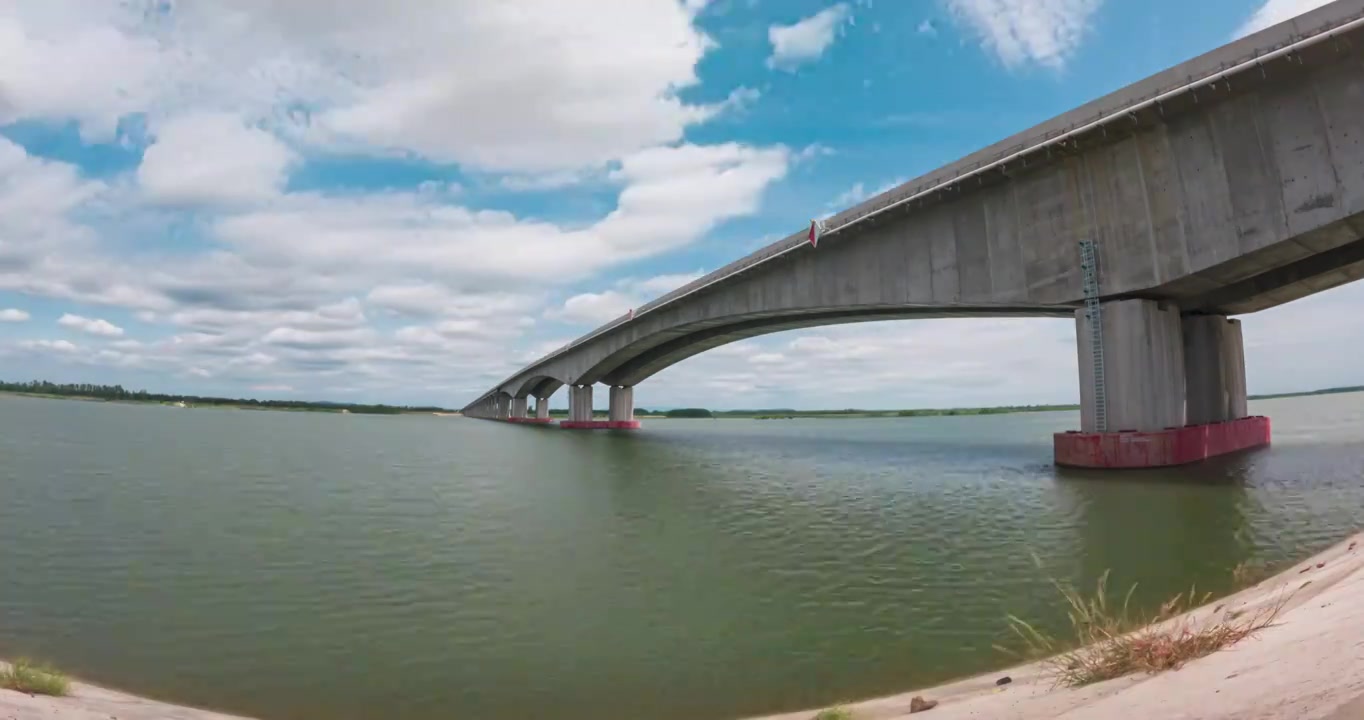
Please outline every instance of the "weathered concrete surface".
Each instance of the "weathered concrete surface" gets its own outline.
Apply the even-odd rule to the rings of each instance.
[[[1364,18],[1364,0],[1340,0],[1141,81],[830,218],[831,233],[813,249],[799,232],[642,307],[527,367],[474,402],[496,394],[548,396],[561,384],[635,385],[654,373],[711,346],[778,330],[890,318],[1023,315],[1068,317],[1081,300],[1078,240],[1097,240],[1104,298],[1160,300],[1184,312],[1226,315],[1260,310],[1364,276],[1364,30],[1347,24]],[[1331,38],[1277,57],[1270,54],[1312,35]],[[1250,60],[1235,76],[1207,84],[1189,85]],[[1182,87],[1192,87],[1144,107],[1137,104]]]
[[[1288,598],[1275,624],[1229,649],[1189,663],[1179,670],[1151,676],[1138,674],[1076,689],[1057,688],[1043,664],[1029,664],[957,682],[850,705],[859,720],[1151,720],[1364,720],[1364,534],[1357,535],[1263,583],[1176,620],[1202,623],[1236,612],[1252,612]],[[921,695],[941,703],[928,713],[909,715],[910,698]],[[769,716],[759,720],[809,720],[816,712],[810,711]],[[994,680],[1007,674],[1013,683],[997,688]]]
[[[593,420],[593,387],[589,385],[578,386],[570,386],[569,421],[574,422],[584,422]]]
[[[1186,424],[1214,423],[1246,417],[1248,411],[1243,340],[1240,321],[1218,316],[1187,316],[1182,319],[1182,329],[1184,337],[1184,375],[1187,389]]]
[[[1155,431],[1185,425],[1185,366],[1180,312],[1174,306],[1149,300],[1126,300],[1103,303],[1101,313],[1103,332],[1105,376],[1107,395],[1107,431]],[[1094,367],[1088,319],[1084,310],[1077,310],[1076,315],[1078,363],[1081,393],[1081,431],[1096,432]]]
[[[609,393],[609,420],[613,422],[628,422],[634,420],[633,387],[611,386]]]

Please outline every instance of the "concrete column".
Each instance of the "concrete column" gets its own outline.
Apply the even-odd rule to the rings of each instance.
[[[497,395],[497,417],[500,419],[505,420],[510,417],[510,404],[508,396],[501,394]]]
[[[514,397],[511,401],[511,406],[510,415],[514,418],[525,418],[529,415],[527,414],[528,400],[526,397]]]
[[[1123,300],[1102,303],[1104,370],[1107,404],[1107,432],[1125,430],[1156,431],[1185,425],[1185,386],[1184,345],[1178,308],[1163,309],[1158,302],[1147,300]],[[1096,432],[1094,367],[1088,320],[1083,309],[1076,312],[1077,341],[1082,411],[1081,430],[1087,432]]]
[[[610,390],[609,421],[618,422],[630,421],[634,419],[633,410],[633,387],[611,386]]]
[[[536,418],[542,420],[546,420],[550,418],[549,412],[550,408],[550,398],[546,397],[542,398],[537,398],[536,405]]]
[[[1187,423],[1192,425],[1220,422],[1247,417],[1247,408],[1243,340],[1240,322],[1223,316],[1206,315],[1202,316],[1186,316],[1182,320],[1187,401]]]
[[[570,398],[569,419],[574,422],[589,421],[593,420],[593,388],[590,384],[585,386],[570,386]]]

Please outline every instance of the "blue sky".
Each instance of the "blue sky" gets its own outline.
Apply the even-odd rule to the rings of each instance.
[[[649,299],[838,209],[1236,37],[1321,4],[1313,0],[1205,0],[1197,14],[1171,0],[522,0],[518,2],[308,0],[215,2],[20,0],[0,6],[0,378],[104,382],[174,392],[460,405],[526,362]],[[901,407],[1068,401],[1078,396],[1072,323],[1042,320],[936,320],[858,325],[779,334],[722,347],[662,372],[636,391],[640,406]],[[1349,286],[1245,318],[1251,390],[1269,392],[1364,382],[1354,361],[1364,349],[1363,289]]]

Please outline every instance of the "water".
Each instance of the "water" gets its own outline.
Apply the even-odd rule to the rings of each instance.
[[[578,433],[467,420],[173,408],[0,397],[0,656],[32,655],[53,660],[82,678],[154,696],[274,719],[519,720],[526,718],[698,720],[798,708],[910,688],[999,665],[1006,612],[1057,624],[1060,612],[1048,575],[1088,584],[1109,567],[1120,587],[1137,580],[1147,604],[1190,585],[1223,590],[1241,560],[1290,561],[1332,542],[1356,526],[1364,499],[1364,395],[1339,395],[1255,403],[1276,422],[1273,448],[1188,469],[1100,476],[1056,470],[1050,463],[1049,433],[1076,424],[1073,413],[905,419],[651,421],[637,434]]]

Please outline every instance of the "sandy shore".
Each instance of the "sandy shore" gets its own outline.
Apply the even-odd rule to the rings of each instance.
[[[917,694],[940,702],[936,708],[916,715],[914,720],[1122,720],[1364,720],[1364,533],[1360,533],[1268,580],[1190,614],[1194,622],[1241,609],[1250,612],[1289,597],[1275,625],[1228,649],[1186,665],[1183,669],[1152,676],[1132,676],[1077,689],[1057,689],[1039,664],[1025,665],[944,685],[850,705],[858,720],[887,720],[909,717],[910,699]],[[69,697],[60,698],[35,697],[0,689],[0,720],[62,719],[67,720],[245,720],[235,716],[167,704],[76,682]],[[811,720],[815,709],[752,720]],[[997,688],[995,680],[1008,674],[1013,683]]]

